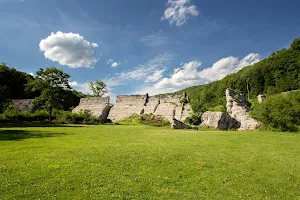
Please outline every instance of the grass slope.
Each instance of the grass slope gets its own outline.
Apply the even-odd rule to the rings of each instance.
[[[170,130],[166,128],[159,128],[146,126],[103,125],[99,126],[69,126],[0,128],[0,199],[165,199],[300,199],[300,134],[290,133],[254,132],[223,132],[217,131],[211,132]]]

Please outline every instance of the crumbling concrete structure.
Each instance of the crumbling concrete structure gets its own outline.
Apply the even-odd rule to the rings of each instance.
[[[185,120],[189,115],[191,111],[190,105],[186,102],[188,100],[182,101],[182,96],[178,95],[171,96],[171,95],[166,96],[160,95],[154,96],[150,96],[146,95],[135,95],[121,96],[117,96],[116,103],[112,108],[107,118],[115,122],[131,116],[134,114],[149,114],[151,113],[156,115],[160,115],[164,117],[170,121],[174,118],[181,121]]]
[[[210,111],[203,113],[202,118],[201,116],[202,121],[201,126],[206,126],[223,130],[234,129],[238,128],[240,125],[240,123],[235,119],[228,115],[223,113],[224,112],[208,112]]]
[[[35,110],[34,105],[33,103],[34,99],[12,99],[11,102],[18,111],[22,112],[27,111],[33,113]]]
[[[240,122],[240,126],[239,126],[238,130],[254,130],[256,126],[257,127],[261,124],[256,120],[250,117],[248,113],[250,111],[249,102],[247,101],[245,96],[238,93],[231,89],[227,89],[226,92],[226,101],[227,101],[226,105],[228,114],[233,118]]]
[[[92,97],[90,98],[81,98],[80,100],[80,104],[76,107],[74,108],[72,112],[76,113],[81,111],[86,112],[91,112],[92,115],[96,117],[98,117],[102,120],[106,120],[109,112],[112,106],[109,101],[110,98],[108,97]]]

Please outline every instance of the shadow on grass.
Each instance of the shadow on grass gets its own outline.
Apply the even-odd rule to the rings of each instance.
[[[53,137],[57,137],[65,135],[69,135],[68,134],[62,133],[41,132],[35,131],[15,130],[0,130],[0,141],[3,140],[13,140],[18,141],[31,138],[42,138]]]
[[[21,127],[56,127],[73,128],[82,127],[84,126],[78,125],[74,125],[58,124],[54,124],[39,122],[10,122],[6,123],[0,123],[0,128],[4,128]]]

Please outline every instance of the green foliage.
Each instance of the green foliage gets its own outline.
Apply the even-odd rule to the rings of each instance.
[[[17,111],[14,107],[10,106],[5,110],[3,114],[0,114],[0,122],[47,122],[49,118],[49,112],[45,110],[39,110],[33,113],[27,112],[28,111],[22,112]],[[59,124],[100,124],[105,123],[99,119],[93,116],[89,112],[85,112],[73,113],[69,111],[55,110],[54,109],[53,116],[53,122]]]
[[[169,126],[170,124],[170,122],[163,117],[158,115],[150,114],[143,114],[141,115],[135,114],[122,120],[117,123],[122,124],[127,124],[136,125],[141,124],[155,126],[160,127]]]
[[[52,110],[55,109],[62,109],[63,105],[65,90],[70,89],[69,85],[68,80],[70,76],[62,71],[52,67],[53,68],[40,69],[40,70],[36,72],[37,77],[32,81],[28,84],[28,88],[32,91],[41,91],[41,95],[35,98],[34,103],[36,107],[42,107],[48,110],[49,112],[50,122],[51,120],[52,114]]]
[[[46,72],[47,70],[40,70],[37,74],[38,77],[34,78],[30,75],[24,72],[21,72],[13,68],[10,68],[3,63],[0,63],[0,113],[2,113],[5,108],[5,103],[6,105],[9,99],[22,99],[35,98],[40,96],[43,90],[38,85],[34,85],[37,83],[35,79],[48,79],[40,72]],[[61,95],[61,108],[65,110],[69,110],[73,107],[77,106],[81,98],[87,96],[83,94],[74,90],[65,89],[60,91]],[[48,78],[50,77],[54,80],[53,85],[57,82],[55,76],[63,76],[61,69],[57,71],[52,68],[48,68],[53,70],[48,70]],[[70,88],[67,86],[61,86],[64,88]]]
[[[101,97],[106,93],[108,92],[107,87],[107,85],[102,81],[101,81],[95,80],[97,81],[93,81],[89,82],[89,87],[91,91],[92,91],[94,96]]]
[[[219,81],[217,81],[204,85],[190,87],[176,93],[181,95],[184,91],[189,95],[192,108],[194,112],[204,112],[219,105],[226,106],[225,92],[227,88],[231,88],[243,94],[248,94],[247,83],[249,84],[249,98],[255,98],[259,94],[271,95],[287,91],[299,89],[300,87],[300,37],[294,41],[289,49],[282,49],[273,53],[267,58],[251,66],[246,67],[235,74],[231,74]]]
[[[280,94],[270,96],[264,101],[261,104],[255,103],[252,112],[251,110],[251,115],[258,120],[264,123],[265,128],[269,130],[278,131],[298,131],[300,124],[300,91],[290,92],[292,93]]]
[[[55,121],[53,122],[64,124],[100,124],[105,123],[98,118],[97,118],[91,115],[91,113],[87,112],[80,111],[79,113],[73,113],[69,111],[59,111],[57,110],[54,115],[55,115]]]
[[[208,111],[216,112],[220,112],[227,113],[227,110],[225,105],[217,105],[217,106],[210,108],[208,108]]]
[[[18,121],[29,122],[38,121],[42,122],[47,121],[49,117],[49,113],[46,111],[42,110],[31,113],[26,111],[24,112],[20,112],[13,108],[13,107],[9,107],[2,113],[4,114],[0,114],[0,122],[14,122]]]
[[[201,122],[201,113],[194,113],[192,114],[184,120],[185,123],[189,123],[188,124],[197,126],[201,124],[202,120]]]

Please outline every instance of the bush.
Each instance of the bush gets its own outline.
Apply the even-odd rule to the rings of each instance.
[[[49,117],[49,113],[47,111],[43,110],[39,110],[33,113],[30,113],[26,111],[22,112],[17,111],[14,107],[8,107],[4,112],[3,114],[0,114],[0,122],[11,122],[20,121],[31,122],[35,121],[44,122],[48,121]],[[53,122],[55,123],[68,124],[99,124],[103,123],[100,119],[93,116],[89,112],[85,112],[73,113],[69,111],[65,111],[55,110],[53,113]]]
[[[170,122],[166,119],[163,117],[159,115],[149,114],[143,114],[141,115],[135,114],[122,120],[117,123],[122,124],[131,124],[133,125],[142,124],[154,126],[160,127],[169,126],[170,124]]]
[[[210,108],[208,108],[208,111],[216,112],[220,112],[227,113],[227,110],[225,105],[220,105]]]
[[[192,114],[184,120],[185,123],[189,123],[188,124],[197,126],[201,124],[202,120],[201,122],[201,115],[203,114],[199,113],[194,113]]]
[[[263,102],[261,104],[255,103],[253,109],[250,113],[253,117],[262,122],[268,130],[277,131],[298,131],[300,124],[300,91],[296,91],[291,93],[281,94],[270,96]]]
[[[85,112],[81,111],[78,113],[73,113],[69,111],[57,111],[57,109],[54,113],[55,117],[55,121],[56,123],[71,124],[69,123],[78,124],[100,124],[104,123],[99,118],[92,116],[90,112]]]

